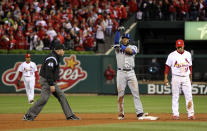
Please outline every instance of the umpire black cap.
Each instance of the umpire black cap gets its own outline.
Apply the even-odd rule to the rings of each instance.
[[[54,50],[58,50],[63,49],[64,51],[64,45],[62,44],[56,43],[54,49]]]

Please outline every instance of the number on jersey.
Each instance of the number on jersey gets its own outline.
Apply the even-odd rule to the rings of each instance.
[[[53,67],[55,65],[51,62],[49,63],[48,64],[49,67]]]

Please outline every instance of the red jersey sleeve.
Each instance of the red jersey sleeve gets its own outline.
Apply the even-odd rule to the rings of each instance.
[[[167,65],[165,65],[165,72],[163,73],[168,74],[170,70],[170,67]]]
[[[189,74],[192,74],[192,66],[189,67],[191,73]]]
[[[38,70],[37,72],[36,70],[35,75],[36,80],[39,80]]]
[[[19,71],[18,80],[20,80],[22,76],[23,73]]]

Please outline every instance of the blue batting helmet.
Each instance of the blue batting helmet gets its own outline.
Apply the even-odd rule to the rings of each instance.
[[[125,38],[130,39],[130,34],[126,33],[122,35],[122,38]]]

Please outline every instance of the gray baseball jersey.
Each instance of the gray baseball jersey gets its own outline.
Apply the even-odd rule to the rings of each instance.
[[[135,54],[133,55],[129,55],[127,54],[121,50],[116,48],[115,50],[117,63],[117,82],[118,100],[118,112],[124,114],[124,99],[125,89],[127,85],[128,85],[130,89],[133,96],[134,103],[136,111],[136,114],[143,113],[143,109],[141,101],[139,95],[138,82],[135,73],[134,69],[135,65],[135,61],[134,63],[136,52],[137,54],[137,47],[133,45],[128,45],[127,48],[130,48],[134,50],[135,52]]]
[[[135,65],[134,59],[136,54],[134,55],[127,55],[123,52],[119,51],[116,51],[116,57],[117,63],[117,67],[123,69],[132,69],[136,66]],[[134,53],[137,53],[137,47],[133,45],[129,45],[127,47],[132,49],[136,52]]]

